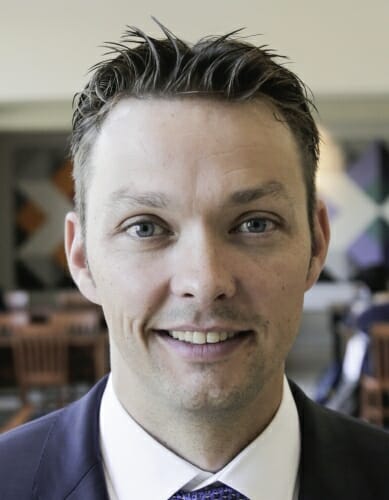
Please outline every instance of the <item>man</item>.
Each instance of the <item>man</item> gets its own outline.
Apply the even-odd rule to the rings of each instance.
[[[103,307],[109,331],[112,373],[77,403],[3,436],[0,443],[0,490],[4,499],[153,499],[248,498],[252,500],[387,499],[389,490],[386,478],[389,463],[387,434],[318,407],[283,377],[285,360],[299,329],[304,292],[314,284],[324,263],[330,234],[325,207],[315,196],[315,174],[318,152],[318,135],[303,85],[294,74],[276,62],[273,53],[227,36],[205,39],[190,47],[161,26],[166,38],[160,41],[130,27],[122,44],[112,44],[113,58],[96,66],[89,82],[76,101],[72,145],[77,209],[66,218],[66,248],[71,274],[84,296]]]

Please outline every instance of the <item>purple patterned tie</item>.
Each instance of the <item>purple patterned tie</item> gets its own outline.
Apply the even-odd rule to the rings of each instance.
[[[217,486],[212,486],[195,491],[189,492],[180,491],[174,494],[169,500],[249,500],[248,498],[237,491],[225,485],[222,484]]]

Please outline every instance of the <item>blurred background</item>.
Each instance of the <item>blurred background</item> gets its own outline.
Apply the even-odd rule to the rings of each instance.
[[[364,2],[328,0],[320,4],[306,0],[292,2],[247,0],[236,2],[199,0],[195,2],[110,0],[27,1],[15,0],[11,3],[0,0],[0,283],[2,312],[0,316],[0,429],[7,429],[78,397],[109,369],[106,328],[100,310],[85,301],[74,288],[67,272],[63,247],[63,215],[72,208],[73,189],[68,149],[73,95],[87,82],[87,70],[104,54],[103,41],[117,41],[127,24],[133,24],[156,36],[161,34],[150,16],[155,16],[180,37],[192,42],[208,34],[220,34],[239,28],[256,43],[267,45],[289,58],[288,65],[312,89],[323,139],[318,189],[328,206],[332,225],[332,241],[326,267],[318,284],[306,296],[301,332],[288,360],[287,371],[312,397],[321,403],[380,425],[386,425],[389,354],[388,341],[389,304],[388,298],[389,238],[389,3],[383,0]]]

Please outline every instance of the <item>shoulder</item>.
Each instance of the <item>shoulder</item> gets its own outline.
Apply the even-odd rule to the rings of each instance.
[[[101,398],[106,384],[106,377],[93,387],[85,396],[62,409],[30,422],[0,436],[0,499],[17,500],[31,497],[31,493],[35,487],[40,488],[45,487],[57,492],[68,491],[99,461],[99,410]]]
[[[351,450],[355,451],[360,450],[366,457],[369,452],[374,453],[375,457],[381,453],[383,459],[389,464],[389,432],[352,417],[333,411],[313,402],[304,395],[305,400],[302,404],[298,397],[295,398],[300,417],[300,421],[304,432],[306,432],[319,443],[331,445],[340,450]]]
[[[387,475],[389,468],[389,433],[379,428],[320,406],[309,399],[298,387],[291,383],[291,387],[299,415],[301,434],[301,473],[305,490],[311,492],[320,485],[322,495],[314,498],[353,498],[353,500],[364,500],[389,498],[389,484],[387,480]],[[311,498],[309,494],[302,498]]]
[[[0,436],[0,497],[5,498],[16,499],[20,495],[32,492],[33,481],[47,440],[58,418],[64,410],[60,410],[21,426]]]

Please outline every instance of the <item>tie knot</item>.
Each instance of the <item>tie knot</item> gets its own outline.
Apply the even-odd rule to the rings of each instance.
[[[179,491],[172,496],[169,500],[250,500],[237,491],[225,485],[212,486],[191,492]]]

